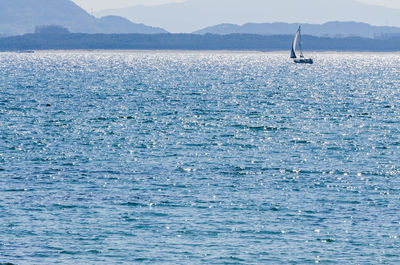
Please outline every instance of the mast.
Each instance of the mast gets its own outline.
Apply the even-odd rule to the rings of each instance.
[[[299,36],[299,46],[300,54],[300,58],[304,58],[304,56],[302,51],[302,47],[301,32],[301,27],[300,25],[298,30]]]

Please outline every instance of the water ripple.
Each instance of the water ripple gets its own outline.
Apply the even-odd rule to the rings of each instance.
[[[399,54],[314,54],[315,64],[311,66],[294,65],[287,58],[287,54],[174,52],[109,52],[43,53],[31,54],[0,53],[0,125],[0,264],[108,264],[112,263],[223,264],[360,263],[393,264],[399,261],[399,213],[400,101]]]

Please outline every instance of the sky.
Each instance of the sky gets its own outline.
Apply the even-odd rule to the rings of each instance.
[[[102,10],[107,9],[113,9],[131,6],[138,5],[142,5],[151,6],[170,3],[179,2],[183,2],[186,0],[71,0],[89,12]]]
[[[183,2],[186,0],[71,0],[89,12],[93,12],[106,9],[111,9],[131,6],[136,5],[154,5],[170,3],[177,2]],[[400,9],[400,0],[357,0],[360,2],[388,7]],[[332,0],[330,1],[336,1]]]

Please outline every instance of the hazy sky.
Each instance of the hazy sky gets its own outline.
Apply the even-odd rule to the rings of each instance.
[[[167,3],[178,2],[183,2],[186,0],[72,0],[80,6],[90,12],[92,11],[96,11],[104,9],[110,9],[124,7],[141,4],[144,5],[155,5]],[[357,0],[360,2],[385,6],[387,7],[398,8],[400,9],[400,0]],[[336,1],[332,0],[330,1]],[[234,1],[236,0],[231,0]]]
[[[83,8],[90,12],[91,11],[97,11],[107,9],[111,9],[131,6],[136,5],[149,5],[147,6],[156,5],[177,2],[183,2],[186,0],[71,0]]]

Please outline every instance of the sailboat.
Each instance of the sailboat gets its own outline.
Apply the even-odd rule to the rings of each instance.
[[[290,58],[294,59],[294,62],[297,63],[313,64],[313,60],[310,58],[305,58],[302,52],[301,37],[301,27],[300,25],[296,33],[293,41],[291,53],[291,57]],[[299,47],[299,52],[297,52],[296,50],[297,42]],[[298,57],[296,53],[296,52],[300,55]]]

